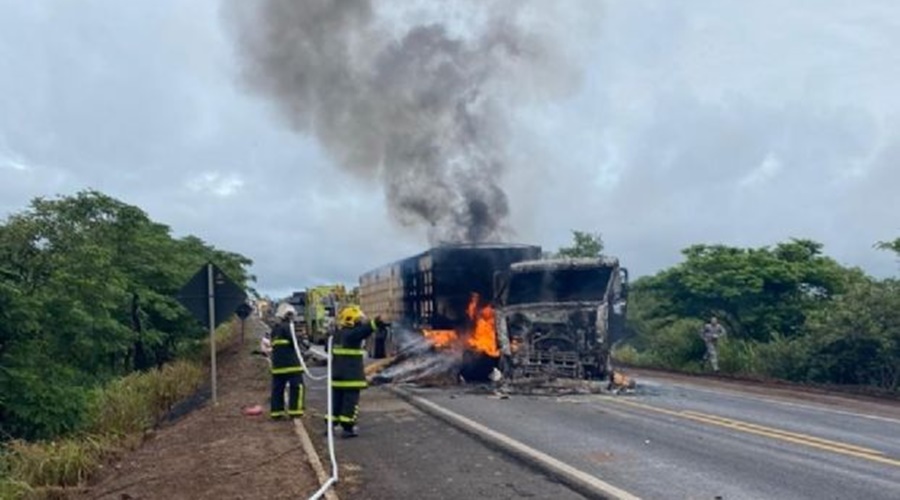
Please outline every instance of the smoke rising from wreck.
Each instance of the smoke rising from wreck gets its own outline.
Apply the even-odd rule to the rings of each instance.
[[[404,3],[361,0],[259,0],[232,6],[244,78],[249,88],[271,100],[293,129],[316,137],[336,163],[351,172],[381,181],[391,215],[404,226],[426,226],[431,242],[495,242],[510,237],[508,198],[501,181],[508,167],[508,140],[512,109],[529,95],[552,92],[572,76],[548,37],[519,20],[529,8],[529,2],[475,2],[466,5],[484,14],[481,23],[465,23],[465,29],[457,32],[443,22],[387,22]]]

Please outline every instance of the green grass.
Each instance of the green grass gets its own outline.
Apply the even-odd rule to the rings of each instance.
[[[92,401],[89,420],[92,424],[86,429],[89,435],[106,435],[121,437],[140,432],[154,425],[175,403],[191,394],[198,388],[204,377],[204,371],[198,364],[182,361],[176,361],[158,370],[130,375],[115,381],[96,393]]]
[[[88,424],[79,434],[55,440],[31,442],[16,440],[4,444],[0,450],[0,500],[59,497],[61,489],[86,485],[89,477],[104,463],[125,450],[133,448],[141,443],[145,431],[157,425],[175,403],[193,394],[205,379],[206,371],[201,363],[181,360],[171,363],[158,370],[131,374],[92,392],[88,415]],[[227,332],[217,332],[217,348],[225,347],[230,336]],[[219,329],[231,331],[229,323]]]
[[[83,483],[98,466],[109,444],[106,440],[87,438],[70,438],[54,441],[35,443],[16,441],[9,443],[4,459],[7,463],[10,479],[18,483],[28,485],[31,490],[35,491],[43,487],[62,486],[75,486]]]

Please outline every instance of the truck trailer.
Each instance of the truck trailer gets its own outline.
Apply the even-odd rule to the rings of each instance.
[[[435,248],[366,273],[360,279],[359,295],[360,305],[371,316],[377,315],[405,330],[418,332],[439,342],[440,336],[429,337],[441,332],[455,339],[458,332],[469,335],[464,365],[479,379],[497,366],[510,378],[541,376],[600,379],[611,374],[610,355],[611,344],[624,332],[628,273],[612,256],[589,259],[542,259],[541,247],[530,245],[449,245]],[[379,358],[395,354],[398,346],[390,334],[376,337],[369,347],[370,356]],[[487,346],[480,341],[472,343],[472,334],[482,331],[488,321],[491,338]]]
[[[453,330],[463,327],[470,320],[467,313],[474,294],[485,305],[494,300],[494,274],[498,271],[508,270],[511,263],[540,258],[541,247],[529,245],[443,245],[368,272],[360,277],[359,296],[360,307],[370,316],[380,315],[383,319],[402,328],[416,330]],[[376,337],[369,347],[371,356],[378,358],[393,354],[396,347],[389,335]]]

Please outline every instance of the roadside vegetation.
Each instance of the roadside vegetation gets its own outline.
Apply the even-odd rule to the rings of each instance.
[[[684,260],[675,266],[632,282],[629,304],[629,335],[617,344],[615,359],[632,365],[695,372],[708,370],[702,363],[705,347],[698,334],[704,322],[714,315],[724,324],[728,335],[719,345],[719,361],[722,372],[757,378],[771,378],[803,383],[853,386],[895,393],[900,392],[900,280],[871,278],[858,268],[846,267],[823,254],[821,243],[797,238],[771,247],[739,248],[720,245],[696,245],[683,250]],[[900,239],[876,245],[880,248],[900,254]]]
[[[72,196],[34,200],[28,208],[0,223],[0,498],[45,497],[58,488],[82,483],[109,455],[140,442],[144,432],[154,426],[175,402],[196,391],[203,378],[202,356],[206,331],[174,300],[178,290],[206,261],[213,261],[237,283],[245,285],[254,279],[245,271],[251,262],[241,255],[216,249],[193,236],[174,238],[167,226],[152,221],[143,211],[95,191],[84,191]]]

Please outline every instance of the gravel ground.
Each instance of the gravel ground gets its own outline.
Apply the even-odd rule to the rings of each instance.
[[[250,354],[255,347],[256,332],[263,326],[253,318],[249,319],[245,346],[235,344],[224,349],[218,358],[218,405],[213,407],[210,400],[201,401],[198,408],[159,429],[138,449],[105,468],[86,492],[75,498],[116,500],[137,499],[270,499],[305,498],[319,487],[290,421],[271,422],[266,415],[251,417],[243,416],[242,407],[258,404],[268,408],[269,378],[265,359]]]

